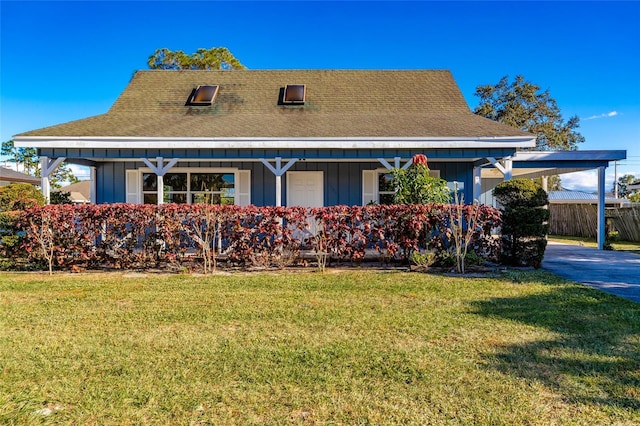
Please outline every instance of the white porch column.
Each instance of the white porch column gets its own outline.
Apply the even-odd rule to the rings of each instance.
[[[505,173],[505,181],[511,180],[512,178],[512,168],[513,162],[511,158],[512,157],[509,157],[504,159],[504,164],[506,172]]]
[[[597,242],[599,251],[604,249],[605,229],[605,171],[606,167],[600,166],[598,169],[598,199],[597,206],[598,210],[597,227],[598,225],[597,234]]]
[[[89,167],[90,173],[90,203],[95,204],[97,203],[96,176],[96,168],[95,166],[91,166]]]
[[[159,205],[163,204],[164,195],[164,191],[163,176],[180,160],[177,158],[169,159],[166,165],[164,163],[165,159],[162,157],[156,157],[156,162],[155,166],[149,159],[143,158],[140,159],[157,175],[157,204]]]
[[[543,190],[548,193],[548,176],[542,176],[541,178],[542,186]]]
[[[51,190],[49,177],[58,167],[66,158],[62,157],[56,159],[50,162],[48,157],[44,156],[40,156],[41,182],[41,190],[46,202],[46,204],[50,204],[50,190]]]
[[[479,204],[482,193],[481,172],[482,168],[480,167],[474,167],[473,170],[473,200],[478,202]]]
[[[275,197],[276,207],[282,206],[282,187],[281,178],[284,173],[296,163],[297,159],[290,159],[288,163],[283,167],[282,164],[282,157],[275,157],[275,163],[276,163],[275,167],[269,163],[266,159],[260,157],[260,161],[275,175]]]
[[[496,168],[503,174],[505,181],[511,180],[512,176],[512,172],[513,162],[510,157],[505,158],[500,162],[492,157],[487,157],[487,160]]]

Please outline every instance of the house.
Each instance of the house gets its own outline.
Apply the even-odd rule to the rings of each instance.
[[[9,169],[4,167],[0,167],[0,186],[7,185],[13,183],[26,183],[34,185],[39,185],[42,179],[30,175]]]
[[[197,202],[211,196],[215,202],[232,204],[325,206],[342,204],[353,205],[384,201],[386,191],[384,175],[392,166],[408,166],[413,154],[426,153],[432,172],[450,182],[455,181],[467,200],[472,200],[474,170],[488,158],[498,162],[513,155],[517,149],[535,147],[535,135],[474,115],[469,108],[449,71],[350,71],[324,70],[283,71],[179,71],[150,70],[137,72],[110,110],[105,114],[24,133],[14,137],[15,146],[37,147],[43,160],[44,177],[62,161],[90,166],[95,184],[95,203],[126,202],[138,203]]]
[[[73,183],[61,188],[54,189],[53,191],[69,193],[69,197],[71,201],[75,204],[86,204],[90,203],[92,182],[86,180]]]
[[[567,171],[599,168],[599,191],[604,192],[604,170],[610,162],[626,158],[625,151],[566,152],[562,153],[518,151],[535,147],[535,136],[512,127],[472,114],[449,70],[244,70],[240,71],[150,70],[136,72],[121,95],[107,113],[13,136],[15,147],[37,147],[41,160],[43,194],[49,195],[48,177],[62,161],[90,166],[92,203],[195,203],[205,201],[228,204],[294,206],[365,205],[371,202],[384,203],[392,198],[387,176],[391,167],[409,167],[414,154],[426,154],[431,172],[459,190],[467,201],[484,201],[495,183],[516,175],[541,176]],[[600,217],[604,220],[604,201]]]

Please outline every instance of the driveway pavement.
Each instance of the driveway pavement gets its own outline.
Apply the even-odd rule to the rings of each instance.
[[[601,290],[640,303],[640,256],[630,253],[615,251],[602,251],[592,248],[552,242],[548,242],[542,266],[543,268],[563,277]]]

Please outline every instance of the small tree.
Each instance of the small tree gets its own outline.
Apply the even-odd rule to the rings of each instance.
[[[537,184],[529,179],[516,178],[499,184],[493,189],[493,196],[504,206],[502,230],[502,262],[511,265],[540,267],[543,259],[547,241],[546,237],[548,230],[549,209],[542,208],[548,204],[548,194]]]
[[[394,168],[392,171],[392,180],[395,191],[395,195],[394,199],[396,204],[416,204],[439,203],[448,203],[451,199],[450,191],[445,180],[430,175],[426,156],[422,154],[416,154],[413,157],[411,166],[406,169]]]
[[[456,263],[456,271],[461,274],[465,274],[465,262],[468,250],[470,244],[477,234],[477,228],[479,212],[479,205],[475,203],[467,208],[465,208],[464,201],[464,196],[455,191],[454,194],[454,204],[449,206],[449,232],[453,240]]]

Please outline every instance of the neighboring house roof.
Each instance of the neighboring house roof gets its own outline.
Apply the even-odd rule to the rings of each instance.
[[[2,167],[0,167],[0,182],[5,182],[14,183],[12,182],[21,183],[26,183],[38,185],[42,182],[40,178],[29,175],[16,171]]]
[[[23,133],[18,137],[73,137],[90,139],[103,137],[146,138],[388,138],[514,138],[534,146],[534,135],[473,114],[449,71],[311,70],[176,71],[148,70],[136,72],[128,86],[106,114]],[[198,85],[219,85],[219,90],[212,106],[186,106],[187,98]],[[277,103],[286,84],[306,84],[306,100],[304,105],[288,106]]]
[[[89,203],[90,201],[91,181],[87,180],[74,183],[64,187],[55,189],[52,191],[63,192],[69,192],[71,201],[75,203]]]
[[[640,190],[640,181],[637,181],[631,184],[627,185],[627,189],[630,190]]]
[[[599,195],[580,191],[564,190],[566,191],[549,191],[548,194],[549,202],[553,204],[597,204]],[[605,204],[624,204],[629,203],[629,200],[617,198],[610,196],[605,196]]]

